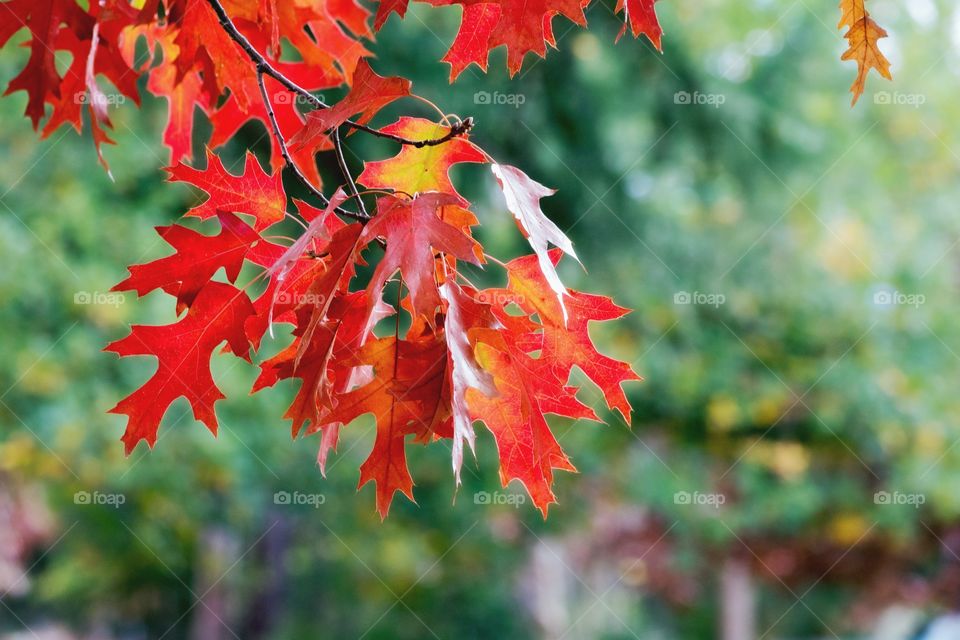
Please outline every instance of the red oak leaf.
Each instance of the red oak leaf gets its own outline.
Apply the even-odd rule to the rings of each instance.
[[[467,402],[473,419],[482,421],[495,438],[500,458],[500,476],[503,487],[516,478],[524,485],[534,503],[546,517],[548,506],[557,500],[551,489],[554,469],[572,471],[576,470],[554,437],[546,421],[539,397],[557,397],[549,406],[555,411],[562,411],[566,402],[572,410],[578,407],[571,393],[551,380],[542,380],[530,365],[533,360],[509,346],[508,341],[501,333],[489,329],[475,348],[477,360],[486,372],[494,377],[497,394],[492,398],[472,388],[467,390]],[[590,417],[588,413],[577,411],[575,417]]]
[[[371,189],[384,189],[405,192],[413,196],[419,193],[434,191],[456,196],[461,204],[468,204],[455,190],[450,180],[448,173],[452,165],[463,162],[480,163],[490,162],[490,158],[479,147],[468,141],[466,134],[453,138],[442,144],[417,148],[411,145],[404,145],[399,154],[391,159],[366,163],[358,181]],[[383,128],[383,132],[413,140],[422,141],[442,138],[450,132],[450,128],[420,118],[402,117],[395,123]]]
[[[394,492],[400,491],[413,501],[413,482],[407,467],[405,452],[405,438],[412,434],[421,434],[436,422],[445,377],[446,357],[445,342],[429,334],[414,340],[399,340],[392,336],[368,342],[353,360],[353,364],[373,366],[374,377],[368,384],[340,396],[335,409],[325,417],[325,421],[345,424],[366,413],[374,413],[377,425],[374,446],[369,456],[361,466],[359,488],[371,481],[375,481],[377,510],[382,519],[387,516]]]
[[[380,0],[374,22],[374,29],[379,30],[389,17],[391,13],[397,13],[400,18],[404,17],[408,7],[409,0]]]
[[[618,0],[616,8],[617,12],[623,11],[625,23],[618,35],[617,39],[623,36],[628,26],[632,34],[635,38],[642,34],[646,36],[658,50],[662,52],[662,45],[661,41],[663,32],[658,20],[655,9],[655,0]]]
[[[211,103],[215,103],[218,98],[230,89],[243,108],[247,108],[252,102],[259,99],[258,93],[252,92],[250,80],[255,77],[255,67],[251,65],[247,56],[221,26],[216,14],[208,2],[200,0],[194,0],[187,3],[186,8],[177,15],[176,23],[179,28],[175,41],[180,50],[175,60],[178,79],[185,77],[192,71],[201,71],[204,75],[204,88]],[[236,11],[245,5],[238,3],[230,3],[231,17],[238,17]]]
[[[622,388],[623,383],[642,380],[627,363],[615,360],[598,352],[588,332],[590,322],[616,320],[630,311],[615,304],[610,298],[568,290],[565,300],[566,312],[565,317],[556,297],[548,293],[546,279],[535,256],[525,256],[507,263],[509,292],[505,292],[504,298],[516,303],[528,314],[537,314],[542,330],[539,344],[534,347],[541,350],[536,367],[544,375],[552,374],[561,384],[566,382],[574,365],[580,368],[601,390],[609,408],[618,410],[629,425],[631,417],[631,406]],[[551,250],[551,260],[559,260],[561,254],[559,250]]]
[[[10,38],[22,28],[27,27],[30,32],[30,54],[26,67],[9,83],[4,96],[22,90],[28,93],[26,112],[36,129],[45,112],[45,102],[53,103],[61,98],[60,79],[56,69],[55,53],[57,46],[54,40],[63,23],[80,28],[91,28],[91,19],[74,0],[10,0],[0,4],[0,47],[4,46]]]
[[[386,241],[385,253],[371,279],[368,289],[372,305],[379,301],[386,280],[399,269],[410,294],[411,307],[415,315],[421,315],[432,325],[440,300],[436,278],[435,252],[441,252],[474,264],[480,264],[475,252],[477,243],[458,228],[440,218],[438,212],[443,206],[456,204],[457,200],[454,196],[437,193],[424,193],[411,201],[391,196],[381,198],[378,203],[378,213],[365,227],[360,239],[362,245],[367,245],[382,236]]]
[[[477,64],[482,70],[486,72],[492,34],[499,21],[502,8],[500,4],[489,2],[481,2],[473,4],[464,5],[461,25],[452,45],[442,60],[451,65],[450,79],[451,83],[472,63]]]
[[[465,8],[460,29],[454,46],[448,54],[454,56],[467,55],[466,63],[475,62],[483,67],[479,60],[481,42],[487,51],[502,45],[507,46],[507,64],[511,77],[518,72],[527,53],[533,53],[543,58],[546,53],[546,44],[556,45],[551,22],[555,16],[562,15],[578,25],[586,26],[586,19],[583,9],[591,0],[496,0],[493,4],[499,5],[500,9],[495,24],[491,27],[489,23],[493,18],[490,11],[468,10],[468,7],[487,3],[476,0],[428,0],[433,5],[462,4]],[[479,42],[466,45],[475,36]]]
[[[177,295],[178,314],[191,305],[199,292],[212,278],[219,269],[223,268],[229,281],[235,283],[248,251],[259,238],[252,228],[233,214],[220,211],[218,215],[221,226],[220,234],[207,236],[180,225],[174,225],[156,228],[158,234],[176,250],[173,255],[144,264],[129,266],[130,276],[113,287],[115,291],[135,290],[140,297],[157,289],[163,289]]]
[[[622,382],[639,379],[628,366],[596,352],[587,331],[589,321],[619,318],[625,311],[603,297],[569,291],[570,311],[569,326],[565,327],[558,300],[547,287],[536,256],[528,256],[508,263],[509,289],[480,291],[474,294],[478,308],[488,307],[498,321],[481,320],[467,330],[477,363],[495,382],[496,394],[486,394],[476,385],[470,385],[465,394],[471,420],[482,420],[495,437],[500,454],[502,483],[505,487],[514,478],[523,483],[535,504],[546,515],[548,505],[556,500],[551,488],[554,469],[574,470],[552,434],[543,414],[551,413],[575,419],[598,420],[596,414],[576,398],[577,388],[566,385],[573,364],[579,367],[607,393],[609,405],[629,416],[630,408],[620,386]],[[515,303],[527,314],[518,316],[506,309]],[[550,257],[557,261],[562,252],[554,250]]]
[[[110,412],[129,416],[128,423],[122,439],[128,455],[140,440],[145,440],[152,447],[156,441],[160,422],[169,405],[180,397],[185,397],[192,406],[195,418],[205,424],[212,433],[216,434],[218,425],[214,408],[216,402],[225,397],[214,383],[210,368],[210,359],[214,350],[225,341],[236,356],[248,359],[249,344],[244,331],[244,321],[254,311],[246,294],[226,283],[210,282],[201,290],[184,318],[170,325],[156,326],[133,325],[130,335],[109,345],[104,349],[122,356],[147,355],[157,357],[158,368],[151,378],[130,395],[118,403]]]
[[[189,210],[187,214],[205,219],[214,216],[220,211],[248,214],[255,218],[255,228],[258,232],[284,218],[286,199],[279,171],[269,175],[263,171],[253,154],[247,151],[245,171],[239,177],[227,172],[219,157],[208,150],[206,169],[200,170],[181,164],[167,169],[171,182],[187,182],[205,191],[210,196],[207,200]]]
[[[369,121],[378,111],[391,102],[410,95],[410,81],[399,77],[384,77],[376,74],[365,60],[361,59],[358,63],[351,81],[351,89],[345,97],[329,108],[312,111],[307,115],[306,123],[290,141],[291,147],[315,149],[327,141],[327,132],[341,125],[355,114],[360,114],[356,121],[363,124]]]

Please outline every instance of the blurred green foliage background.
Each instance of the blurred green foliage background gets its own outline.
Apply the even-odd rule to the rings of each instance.
[[[132,324],[172,320],[173,308],[162,295],[116,300],[103,296],[132,264],[165,255],[152,227],[176,220],[197,197],[188,188],[164,183],[163,103],[147,96],[142,111],[126,104],[113,113],[117,146],[106,151],[116,182],[98,167],[91,142],[62,129],[41,142],[22,116],[23,94],[0,100],[0,326],[0,635],[103,638],[705,638],[906,637],[925,618],[956,607],[960,593],[960,428],[958,292],[960,105],[955,99],[960,13],[948,0],[871,0],[872,15],[892,34],[882,45],[894,64],[894,83],[871,77],[860,104],[850,110],[846,91],[855,69],[838,59],[843,46],[834,3],[709,2],[657,4],[666,35],[663,56],[643,41],[613,40],[620,27],[607,2],[591,5],[589,32],[556,20],[559,48],[510,79],[498,50],[487,75],[471,68],[451,87],[440,59],[453,35],[459,9],[414,6],[404,22],[392,19],[378,37],[376,71],[413,78],[415,90],[450,112],[476,117],[475,140],[498,159],[559,190],[543,207],[573,239],[586,268],[562,264],[566,285],[610,296],[636,311],[621,322],[594,328],[601,350],[633,363],[646,380],[628,390],[635,408],[632,431],[617,415],[604,415],[609,426],[557,421],[558,438],[582,473],[562,476],[548,522],[522,500],[519,486],[500,493],[493,439],[479,427],[478,451],[456,499],[447,450],[442,444],[411,451],[417,505],[399,499],[383,525],[374,512],[372,486],[355,495],[358,467],[373,441],[371,423],[349,427],[324,480],[315,465],[316,441],[292,441],[281,415],[294,389],[287,385],[248,397],[256,368],[215,358],[213,373],[230,399],[220,403],[221,433],[215,440],[180,402],[168,413],[157,449],[124,457],[119,440],[124,421],[104,412],[144,379],[153,364],[118,361],[100,349]],[[464,166],[455,177],[483,224],[478,234],[491,254],[507,259],[528,251],[485,168]],[[264,129],[250,124],[223,154],[236,171],[245,146],[264,153]],[[392,154],[389,145],[356,136],[350,142],[353,166]],[[0,59],[4,83],[18,71],[27,52],[6,49]],[[598,392],[586,385],[583,398],[598,406]],[[285,345],[281,331],[267,355]]]

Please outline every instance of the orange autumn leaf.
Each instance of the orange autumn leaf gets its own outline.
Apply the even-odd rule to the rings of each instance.
[[[445,410],[442,400],[442,391],[446,369],[445,343],[431,334],[412,340],[399,340],[393,336],[369,342],[355,357],[353,363],[372,366],[375,376],[369,383],[342,396],[335,409],[325,416],[326,422],[347,423],[364,414],[373,413],[377,426],[373,450],[360,468],[359,488],[371,481],[376,484],[376,505],[381,518],[386,518],[394,493],[399,491],[413,501],[413,481],[406,463],[405,441],[408,436],[428,432]]]
[[[865,0],[841,0],[840,7],[842,15],[838,25],[839,29],[848,28],[844,36],[849,44],[848,48],[842,55],[841,60],[855,60],[858,66],[857,75],[850,89],[853,96],[851,105],[855,105],[865,89],[866,77],[871,69],[875,69],[880,75],[888,80],[893,80],[890,71],[890,63],[880,50],[878,44],[879,40],[887,36],[887,32],[871,18],[865,7]]]

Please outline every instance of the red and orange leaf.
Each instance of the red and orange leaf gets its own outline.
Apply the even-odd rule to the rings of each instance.
[[[494,437],[499,452],[501,484],[505,487],[515,478],[523,484],[537,508],[546,516],[549,504],[556,502],[552,487],[554,469],[569,471],[576,470],[551,432],[536,396],[556,392],[555,388],[539,389],[540,378],[526,365],[533,361],[522,354],[511,353],[499,335],[494,334],[495,340],[478,342],[475,351],[478,363],[494,378],[497,394],[492,398],[472,388],[467,390],[466,398],[473,419],[482,421]]]
[[[373,413],[377,426],[374,445],[370,455],[361,466],[359,488],[371,481],[375,482],[377,510],[382,519],[387,516],[394,493],[399,491],[413,501],[413,481],[407,466],[405,451],[405,438],[413,434],[421,434],[435,423],[445,377],[446,357],[445,343],[429,334],[416,340],[400,340],[392,336],[368,342],[352,362],[358,365],[371,365],[375,376],[368,384],[340,396],[335,409],[325,417],[325,421],[345,424],[364,414]]]
[[[177,15],[176,23],[179,28],[174,42],[180,51],[175,60],[178,79],[186,76],[192,71],[202,71],[205,79],[204,87],[211,103],[215,101],[229,89],[244,109],[260,97],[252,90],[251,79],[255,80],[255,68],[237,44],[221,27],[215,12],[208,2],[197,0],[187,2],[185,9]],[[236,9],[244,5],[235,2],[229,4],[228,11],[236,18]]]
[[[110,344],[105,349],[121,356],[148,355],[158,359],[158,368],[149,380],[115,406],[110,412],[128,416],[128,424],[122,439],[128,455],[141,440],[146,440],[151,447],[155,444],[161,419],[171,403],[180,397],[185,397],[192,407],[195,418],[205,424],[212,433],[216,434],[218,425],[214,408],[216,402],[225,397],[214,382],[210,368],[210,357],[219,345],[226,341],[231,353],[248,360],[249,343],[244,330],[245,319],[254,311],[245,293],[226,283],[210,282],[201,290],[184,318],[170,325],[156,326],[135,325],[127,337]]]
[[[384,77],[376,74],[365,60],[361,59],[357,64],[352,78],[350,91],[345,97],[331,107],[310,112],[306,118],[306,123],[290,141],[291,147],[315,149],[327,141],[327,134],[330,130],[340,126],[353,115],[360,114],[355,120],[362,124],[366,123],[379,111],[388,104],[396,100],[410,95],[410,81],[399,77]]]
[[[409,4],[409,0],[379,0],[378,7],[374,23],[374,29],[379,30],[392,13],[396,13],[402,19],[405,15]]]
[[[511,77],[520,70],[526,54],[533,53],[541,57],[545,57],[547,44],[555,46],[552,24],[554,16],[561,15],[581,26],[586,26],[586,19],[583,9],[591,0],[498,0],[488,3],[480,3],[473,0],[427,0],[433,5],[462,4],[464,8],[461,26],[454,46],[448,54],[463,61],[463,65],[475,62],[482,67],[480,56],[485,60],[489,51],[503,44],[507,49],[507,64]],[[495,4],[499,6],[495,22],[491,27],[495,12],[469,8],[479,4]]]
[[[409,292],[412,311],[432,325],[440,300],[436,276],[435,252],[445,253],[464,261],[479,265],[475,251],[477,243],[459,229],[440,218],[439,211],[443,206],[456,204],[457,200],[453,195],[425,192],[411,201],[390,196],[379,199],[377,215],[364,227],[360,243],[365,246],[380,237],[386,239],[386,248],[368,287],[371,305],[380,300],[386,280],[399,269]]]
[[[853,96],[851,104],[854,105],[865,90],[866,77],[871,69],[876,69],[879,74],[888,80],[892,79],[890,72],[890,63],[880,50],[878,44],[880,39],[887,36],[887,32],[871,18],[865,7],[865,0],[841,0],[840,7],[842,15],[837,28],[841,29],[848,27],[844,36],[848,42],[848,48],[842,55],[841,60],[856,60],[858,67],[857,75],[850,89]]]
[[[468,141],[466,134],[453,138],[442,144],[417,148],[411,145],[404,145],[399,154],[391,159],[366,163],[357,181],[372,189],[383,189],[404,192],[413,196],[419,193],[434,191],[456,196],[461,204],[468,204],[454,189],[448,174],[451,167],[458,163],[490,163],[490,158],[479,147]],[[441,138],[449,134],[450,128],[421,118],[403,117],[396,122],[382,129],[386,133],[418,141],[423,141]]]
[[[542,341],[537,345],[541,351],[536,367],[544,375],[550,375],[565,385],[573,366],[579,367],[600,389],[609,408],[619,411],[629,425],[631,418],[631,406],[621,386],[626,382],[641,380],[629,364],[615,360],[597,351],[589,334],[590,322],[615,320],[627,314],[629,310],[614,304],[611,298],[569,290],[565,299],[566,317],[556,297],[549,292],[545,277],[535,256],[526,256],[507,263],[509,292],[505,292],[506,298],[514,302],[529,314],[537,314],[542,326]],[[561,251],[553,250],[550,257],[559,261]]]
[[[556,45],[552,30],[552,19],[559,14],[580,26],[586,26],[586,19],[583,9],[591,0],[501,0],[501,16],[491,35],[489,43],[491,49],[504,44],[507,48],[507,64],[511,77],[518,72],[527,53],[533,53],[540,57],[544,57],[546,53],[546,44]]]
[[[245,171],[237,177],[226,170],[219,157],[208,150],[206,169],[200,170],[181,164],[167,169],[171,182],[186,182],[206,192],[210,196],[207,200],[189,210],[187,214],[205,219],[214,216],[220,211],[248,214],[255,218],[255,230],[260,231],[284,218],[286,199],[279,170],[270,175],[263,171],[253,154],[247,151]]]
[[[451,84],[470,64],[476,64],[483,71],[487,70],[491,36],[500,19],[501,7],[498,3],[481,2],[474,4],[466,4],[463,8],[463,18],[458,32],[450,48],[442,60],[451,65],[450,80]]]

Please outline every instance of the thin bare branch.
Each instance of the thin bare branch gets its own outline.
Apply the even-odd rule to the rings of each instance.
[[[262,99],[267,112],[271,128],[280,148],[281,154],[287,165],[294,173],[297,178],[308,190],[312,194],[320,200],[324,206],[328,206],[329,202],[328,198],[308,180],[291,157],[285,140],[282,134],[266,89],[264,78],[264,71],[258,68],[257,77]],[[338,206],[335,211],[342,215],[362,221],[367,221],[370,217],[365,210],[361,212],[354,212]],[[352,178],[349,183],[353,185]]]
[[[341,172],[349,187],[351,195],[355,196],[360,210],[367,219],[371,218],[367,212],[353,177],[346,162],[340,136],[339,128],[333,129],[333,141],[338,164],[340,168]]]

